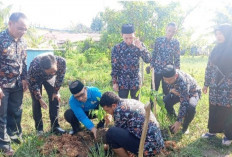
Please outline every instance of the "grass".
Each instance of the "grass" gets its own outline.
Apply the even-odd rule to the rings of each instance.
[[[221,143],[222,134],[217,135],[217,137],[210,140],[202,139],[200,138],[203,133],[207,132],[208,110],[208,95],[203,95],[197,106],[197,111],[196,115],[189,128],[191,132],[187,135],[183,135],[178,134],[170,138],[178,142],[176,143],[180,148],[180,150],[170,155],[176,157],[199,157],[203,156],[208,157],[232,157],[232,146],[228,147],[222,146]],[[68,100],[70,96],[67,84],[71,81],[76,79],[80,79],[85,82],[86,85],[90,85],[98,87],[103,92],[108,91],[112,91],[111,84],[111,79],[110,75],[111,69],[110,62],[107,58],[103,56],[101,60],[91,64],[86,64],[84,55],[75,55],[67,59],[67,73],[65,79],[64,85],[60,91],[62,99],[60,111],[60,115],[59,122],[62,128],[69,130],[71,127],[64,119],[63,114],[68,107],[69,109]],[[20,157],[42,157],[37,148],[43,144],[35,135],[34,122],[32,115],[32,105],[30,96],[28,91],[24,94],[23,107],[23,114],[22,118],[23,136],[24,141],[21,145],[13,144],[11,145],[16,152],[15,156]],[[197,80],[198,83],[202,88],[204,80],[204,73],[207,62],[207,57],[201,56],[196,57],[192,57],[183,56],[181,59],[181,69],[186,72],[190,74]],[[141,101],[146,104],[149,100],[148,94],[150,89],[150,82],[151,78],[150,74],[145,74],[144,84],[141,93]],[[48,133],[47,135],[49,136],[50,126],[50,122],[48,112],[48,110],[43,110],[44,131]],[[46,94],[44,94],[43,98],[48,102]],[[178,109],[179,105],[176,105],[176,109]],[[52,154],[51,157],[57,154]]]

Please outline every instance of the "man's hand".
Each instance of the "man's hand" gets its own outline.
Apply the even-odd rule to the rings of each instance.
[[[175,94],[176,96],[180,96],[180,93],[175,90],[176,89],[171,89],[170,92],[171,93]]]
[[[1,100],[4,96],[4,94],[1,88],[0,89],[0,107],[1,105]]]
[[[91,130],[91,131],[94,135],[95,140],[97,136],[97,131],[96,127],[93,127]]]
[[[114,84],[113,85],[113,90],[116,92],[120,91],[119,90],[118,84],[116,83]]]
[[[5,96],[1,88],[0,89],[0,99],[1,99]]]
[[[41,98],[39,101],[41,106],[43,109],[47,109],[47,105],[43,99]]]
[[[174,134],[177,133],[180,128],[181,124],[181,122],[176,121],[171,127],[172,130]]]
[[[28,88],[28,82],[26,80],[22,80],[23,92],[25,92]]]
[[[105,124],[107,127],[112,121],[112,116],[110,114],[106,114],[105,118],[104,116]]]
[[[139,39],[139,38],[136,37],[134,41],[135,46],[141,50],[142,52],[143,46],[142,48],[142,43]]]
[[[52,101],[54,101],[54,99],[56,99],[60,102],[61,101],[61,97],[59,93],[55,94],[57,93],[53,93],[52,97]]]
[[[204,86],[202,89],[202,92],[205,94],[207,94],[208,87]]]

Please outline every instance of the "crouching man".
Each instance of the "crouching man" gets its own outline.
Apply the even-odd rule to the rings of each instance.
[[[117,95],[112,92],[105,92],[101,98],[100,104],[107,113],[112,115],[114,119],[114,127],[112,127],[107,131],[106,136],[107,143],[119,157],[129,157],[127,150],[135,154],[138,154],[139,144],[140,144],[140,140],[142,133],[142,129],[145,119],[145,113],[144,104],[136,100],[130,99],[120,99]],[[159,125],[155,118],[153,114],[151,114],[146,138],[144,146],[144,156],[153,156],[160,153],[160,152],[164,147],[164,142],[160,132]]]
[[[81,130],[81,126],[80,122],[89,130],[91,130],[95,137],[96,139],[96,129],[104,126],[104,120],[99,122],[96,128],[93,123],[90,119],[96,118],[96,116],[92,114],[91,114],[90,110],[94,110],[99,108],[99,101],[101,97],[101,93],[98,88],[94,87],[88,87],[84,86],[82,82],[78,80],[77,80],[73,82],[69,85],[70,92],[72,93],[72,94],[69,101],[70,107],[72,109],[68,109],[64,114],[66,121],[70,123],[72,127],[73,131],[70,131],[70,134],[74,134]]]
[[[176,117],[176,121],[171,127],[171,129],[173,133],[177,133],[183,121],[182,129],[182,133],[188,133],[188,127],[195,115],[196,111],[196,106],[199,100],[199,98],[201,94],[201,90],[194,79],[188,74],[185,73],[177,69],[172,65],[168,65],[164,67],[163,72],[162,71],[164,81],[168,84],[169,92],[170,93],[166,95],[164,99],[165,107],[169,115],[169,116]],[[180,101],[180,106],[178,115],[177,117],[173,106]]]

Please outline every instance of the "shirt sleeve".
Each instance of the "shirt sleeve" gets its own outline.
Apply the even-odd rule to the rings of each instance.
[[[65,59],[61,58],[63,59],[60,59],[57,66],[58,66],[57,76],[56,79],[54,87],[54,93],[58,93],[59,90],[63,82],[65,76],[66,70],[66,63]]]
[[[182,122],[182,121],[186,114],[186,110],[188,105],[189,105],[189,93],[188,88],[186,84],[182,84],[181,86],[180,95],[180,106],[178,115],[177,120],[178,122]]]
[[[42,98],[40,88],[41,83],[42,85],[41,78],[39,77],[39,73],[37,73],[38,69],[36,68],[37,66],[32,63],[34,62],[32,62],[29,69],[28,74],[28,79],[29,87],[32,92],[37,100],[41,99]]]
[[[144,50],[140,51],[141,55],[142,58],[145,63],[150,63],[151,61],[151,57],[149,52],[143,43],[142,46],[143,48],[142,49]]]
[[[208,60],[207,66],[205,72],[205,79],[204,86],[208,87],[209,86],[212,79],[213,69],[213,65],[210,58],[212,57],[210,56]]]
[[[69,102],[70,106],[70,107],[74,113],[77,119],[89,130],[91,130],[94,126],[93,122],[91,121],[85,113],[83,109],[81,107],[81,103],[76,100],[72,95]]]
[[[178,40],[175,47],[174,61],[174,64],[177,69],[180,69],[180,46]]]
[[[22,72],[21,76],[22,80],[26,80],[27,74],[27,62],[26,64],[27,55],[26,50],[22,50],[24,51],[22,52],[24,56],[23,59]]]
[[[157,39],[154,45],[154,49],[152,53],[151,66],[152,67],[154,68],[155,66],[155,62],[158,50],[158,44]]]
[[[111,58],[112,72],[111,71],[112,80],[113,84],[118,83],[117,80],[119,70],[119,66],[117,52],[117,48],[115,45],[114,48],[112,50],[111,54]]]

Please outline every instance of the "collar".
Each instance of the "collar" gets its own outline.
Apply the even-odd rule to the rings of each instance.
[[[15,39],[10,33],[8,29],[6,29],[6,34],[8,35],[9,39],[15,42],[18,42],[23,40],[20,38],[16,41]]]

